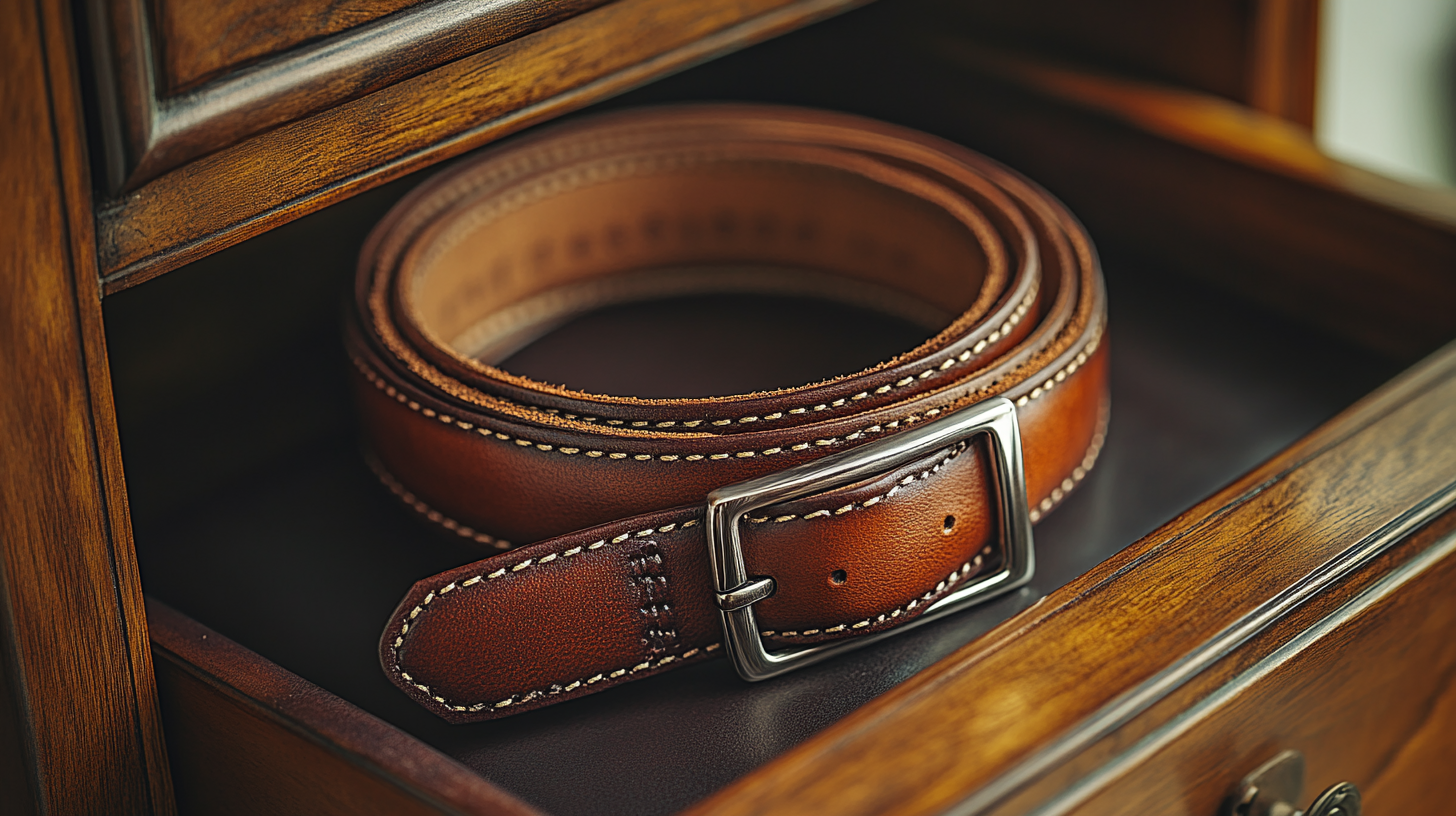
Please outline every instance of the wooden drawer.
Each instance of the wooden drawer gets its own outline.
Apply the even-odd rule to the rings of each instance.
[[[1375,581],[1358,581],[1331,594],[1329,606],[1299,621],[1299,633],[1263,657],[1228,669],[1221,686],[1133,743],[1099,771],[1059,797],[1043,812],[1087,814],[1131,813],[1210,814],[1217,812],[1241,775],[1286,749],[1300,750],[1308,762],[1304,806],[1320,791],[1341,781],[1354,781],[1361,790],[1365,812],[1440,811],[1447,807],[1443,786],[1456,759],[1456,683],[1456,600],[1450,590],[1456,571],[1456,518],[1447,518],[1391,553],[1395,567]]]
[[[393,40],[335,96],[299,92],[302,106],[219,129],[191,153],[119,153],[117,185],[89,206],[78,99],[37,92],[33,154],[55,162],[24,178],[52,208],[22,212],[28,243],[3,244],[35,277],[0,276],[23,330],[6,335],[49,373],[3,406],[18,473],[48,497],[40,513],[7,515],[5,543],[7,691],[50,701],[22,720],[24,750],[0,757],[0,785],[40,766],[52,775],[29,786],[52,812],[172,812],[218,813],[854,813],[1213,812],[1233,781],[1285,746],[1310,755],[1312,787],[1347,777],[1393,808],[1450,758],[1450,508],[1456,476],[1456,347],[1456,219],[1456,198],[1392,183],[1326,159],[1297,126],[1252,112],[1227,71],[1175,88],[1156,60],[1104,75],[1003,48],[1030,24],[1007,11],[994,48],[942,2],[877,3],[596,104],[600,108],[715,98],[839,108],[923,129],[993,155],[1045,185],[1085,221],[1105,261],[1112,309],[1113,423],[1101,466],[1038,530],[1039,576],[1026,592],[768,684],[741,685],[724,664],[705,664],[560,706],[481,726],[444,727],[389,687],[374,662],[378,623],[413,579],[474,556],[442,549],[385,500],[358,460],[337,340],[338,303],[365,232],[432,164],[547,118],[853,4],[834,2],[617,3],[503,4],[429,47],[465,49],[411,63]],[[96,7],[91,33],[147,29],[152,105],[177,105],[378,26],[454,8],[445,2],[376,7],[278,32],[260,7],[223,6],[206,19],[164,1]],[[38,30],[54,56],[11,49],[67,78],[64,9],[42,2]],[[196,46],[225,23],[238,39],[204,60]],[[146,108],[116,94],[113,125]],[[78,711],[101,737],[76,736]]]

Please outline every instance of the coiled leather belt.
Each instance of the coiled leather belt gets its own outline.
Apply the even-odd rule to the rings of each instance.
[[[371,461],[382,481],[432,525],[485,547],[488,558],[416,583],[388,623],[379,648],[385,671],[404,692],[449,721],[465,722],[516,713],[727,653],[744,677],[763,678],[1019,584],[1031,574],[1030,525],[1071,491],[1097,459],[1106,420],[1105,296],[1094,251],[1076,220],[1039,188],[980,155],[923,134],[850,116],[791,109],[719,105],[628,112],[556,127],[501,147],[418,188],[377,227],[363,253],[347,339]],[[491,366],[566,318],[607,303],[744,290],[831,298],[871,306],[935,326],[920,346],[862,371],[781,390],[697,399],[656,399],[590,394],[527,379]]]

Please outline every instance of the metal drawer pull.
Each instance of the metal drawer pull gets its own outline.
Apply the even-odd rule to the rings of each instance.
[[[1361,816],[1361,800],[1357,786],[1348,782],[1340,782],[1323,791],[1306,810],[1300,810],[1294,803],[1301,799],[1304,785],[1305,767],[1303,755],[1298,751],[1286,750],[1256,769],[1243,779],[1235,789],[1224,812],[1229,816]]]

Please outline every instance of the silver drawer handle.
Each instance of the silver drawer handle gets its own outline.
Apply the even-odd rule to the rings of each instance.
[[[1340,782],[1323,791],[1306,810],[1300,810],[1296,804],[1302,798],[1305,770],[1304,756],[1298,751],[1286,750],[1262,765],[1243,779],[1236,788],[1224,812],[1230,816],[1361,816],[1361,800],[1357,786],[1348,782]]]

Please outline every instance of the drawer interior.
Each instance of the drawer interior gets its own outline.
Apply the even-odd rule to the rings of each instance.
[[[1333,333],[1316,321],[1217,281],[1247,278],[1249,270],[1145,252],[1126,229],[1098,230],[1121,205],[1114,196],[1086,215],[1108,276],[1112,353],[1112,420],[1100,465],[1069,500],[1035,528],[1039,570],[1031,586],[1009,597],[772,682],[744,685],[724,661],[700,665],[517,717],[468,726],[446,726],[396,692],[377,665],[375,644],[384,621],[412,582],[482,556],[423,529],[378,483],[361,461],[339,341],[341,305],[363,237],[390,206],[431,170],[346,201],[103,301],[137,552],[146,593],[444,753],[532,805],[554,814],[597,812],[605,801],[624,812],[652,814],[677,812],[783,752],[1097,564],[1293,441],[1400,370],[1409,358],[1388,347]],[[994,106],[967,112],[964,91],[933,57],[889,49],[866,56],[866,38],[897,19],[880,4],[708,64],[615,99],[600,108],[721,98],[806,104],[864,113],[918,127],[975,147],[984,144],[982,125],[1000,115]],[[1051,140],[1019,148],[1018,155],[1078,148]],[[1051,178],[1034,178],[1077,205]],[[1092,149],[1068,162],[1099,160]]]

